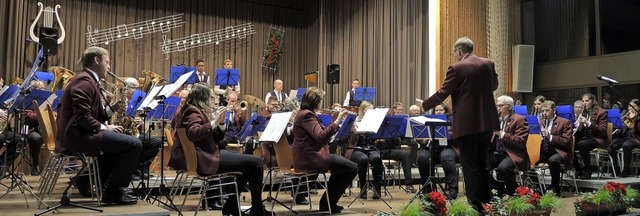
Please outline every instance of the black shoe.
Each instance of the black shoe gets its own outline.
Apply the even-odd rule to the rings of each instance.
[[[406,192],[409,193],[415,193],[418,191],[411,185],[407,185],[406,188]]]
[[[329,211],[329,207],[327,205],[327,201],[321,199],[319,206],[319,210],[322,211]],[[339,206],[336,205],[338,204],[333,204],[331,208],[331,212],[332,214],[339,213],[343,210],[343,207]]]
[[[40,171],[38,166],[35,166],[31,168],[30,173],[31,176],[38,176],[40,175]]]
[[[629,177],[630,173],[631,172],[627,169],[624,170],[619,173],[619,177]]]
[[[366,201],[367,197],[368,199],[366,191],[362,191],[361,189],[361,193],[359,197],[361,198],[359,199],[365,199]]]
[[[375,188],[374,195],[373,193],[372,199],[376,200],[381,198],[381,186],[377,185],[373,187],[375,187]]]
[[[125,205],[132,205],[137,203],[137,199],[121,192],[106,192],[103,194],[101,202],[106,204]]]
[[[213,198],[208,200],[208,210],[223,210],[223,206],[221,201],[220,198]],[[205,206],[204,200],[202,203],[202,206]]]
[[[300,205],[304,205],[309,204],[309,201],[307,200],[305,195],[303,194],[298,194],[295,199],[295,203]]]
[[[273,212],[266,210],[263,205],[262,208],[253,210],[255,209],[252,208],[250,211],[250,215],[253,216],[273,216],[277,215]]]
[[[447,195],[449,200],[455,200],[457,198],[458,194],[458,189],[456,188],[452,188],[447,190]]]

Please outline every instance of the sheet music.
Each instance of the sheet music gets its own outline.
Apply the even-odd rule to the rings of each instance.
[[[288,96],[290,98],[297,98],[297,94],[298,90],[296,89],[292,89],[294,90],[290,90],[290,92]]]
[[[166,99],[170,96],[180,88],[195,71],[191,71],[184,74],[179,77],[174,83],[163,86],[155,86],[145,98],[137,110],[142,110],[147,107],[154,109],[158,106],[158,101],[153,99],[156,95],[164,95]]]
[[[8,84],[7,86],[4,86],[0,91],[0,95],[1,95],[9,88]]]
[[[365,114],[358,127],[356,131],[358,133],[376,133],[383,122],[388,112],[389,108],[375,108],[377,109],[368,110]]]
[[[415,117],[409,117],[410,121],[423,125],[424,125],[428,122],[446,122],[445,120],[434,118],[430,118],[423,116],[417,116]]]
[[[285,113],[276,113],[272,114],[270,120],[261,136],[260,135],[259,141],[264,142],[278,142],[287,126],[288,123],[293,112],[287,112]]]
[[[407,120],[405,132],[405,137],[407,138],[411,138],[415,137],[413,135],[412,129],[411,122],[410,118],[407,118]]]
[[[149,107],[149,104],[153,101],[153,97],[159,93],[161,86],[157,86],[153,88],[152,88],[147,96],[148,97],[145,97],[141,104],[138,108],[137,110],[142,110],[146,107]],[[153,109],[156,107],[150,107]],[[156,105],[157,107],[157,103],[156,101]]]

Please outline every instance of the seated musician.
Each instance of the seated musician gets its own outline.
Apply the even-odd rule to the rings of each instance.
[[[435,163],[441,163],[445,176],[445,188],[446,192],[445,194],[450,199],[456,199],[458,194],[458,176],[459,174],[456,166],[456,162],[459,161],[459,150],[453,139],[447,140],[447,146],[441,146],[438,140],[434,139],[430,146],[434,148],[433,154],[438,156],[433,158],[434,165],[429,163],[430,153],[424,144],[418,155],[418,167],[421,178],[421,183],[424,185],[429,177],[429,168],[433,168]],[[432,114],[437,115],[446,115],[448,119],[450,119],[451,113],[449,108],[444,102],[432,109]],[[424,187],[421,193],[428,193],[434,189],[429,187]],[[451,133],[449,129],[447,133]]]
[[[415,139],[411,138],[403,137],[401,137],[401,145],[405,145],[409,147],[410,148],[409,157],[410,165],[413,167],[417,167],[417,160],[419,148],[419,146]],[[396,102],[393,109],[393,115],[404,115],[403,112],[403,107],[402,103],[398,102]],[[411,116],[415,115],[415,116],[419,115],[421,109],[420,107],[416,105],[412,105],[409,112],[409,116]],[[416,108],[418,114],[414,114],[416,113]]]
[[[27,136],[27,142],[29,146],[29,150],[31,158],[31,167],[30,174],[33,176],[40,176],[40,163],[39,156],[41,147],[44,142],[41,136],[40,132],[38,128],[39,124],[37,115],[33,110],[25,109],[25,120],[24,124],[30,127]],[[31,84],[30,89],[34,89],[45,90],[45,85],[43,81],[37,80],[33,80]]]
[[[531,114],[531,115],[538,116],[540,116],[542,113],[542,105],[545,101],[546,99],[544,96],[540,95],[539,95],[534,98]]]
[[[380,199],[382,179],[383,169],[383,163],[379,151],[373,148],[375,140],[368,138],[368,136],[364,134],[356,134],[355,132],[360,125],[360,123],[366,111],[373,109],[373,105],[367,101],[363,101],[360,106],[357,118],[352,127],[349,139],[349,146],[344,157],[356,163],[358,168],[359,186],[361,192],[360,194],[360,198],[367,199],[367,195],[365,186],[367,181],[368,164],[371,164],[372,170],[373,185],[375,190],[372,199]]]
[[[248,182],[251,195],[251,215],[271,215],[271,212],[265,211],[262,201],[263,165],[262,161],[257,157],[250,155],[239,154],[224,150],[220,150],[218,142],[224,138],[224,130],[226,130],[225,120],[225,116],[226,107],[221,107],[215,111],[210,104],[214,93],[210,87],[204,84],[196,83],[192,88],[187,98],[185,106],[181,110],[175,123],[177,128],[185,128],[190,141],[192,141],[198,151],[197,170],[200,175],[213,175],[217,173],[222,173],[235,171],[243,173],[237,177],[237,184],[238,188],[244,188]],[[171,152],[171,157],[169,163],[171,167],[180,170],[186,170],[186,163],[179,137],[174,137],[174,145]],[[227,215],[237,213],[237,199],[231,196],[224,205],[222,214]]]
[[[579,163],[578,158],[574,157],[573,163],[576,168],[576,176],[582,179],[591,179],[590,158],[590,151],[596,148],[600,148],[607,149],[609,146],[607,135],[608,112],[599,106],[594,95],[590,93],[587,93],[582,96],[583,105],[584,107],[582,113],[576,120],[577,129],[575,135],[576,144],[575,146],[575,150],[579,151],[583,163]]]
[[[621,147],[623,150],[623,169],[618,176],[623,177],[628,177],[630,173],[631,167],[630,167],[632,160],[632,151],[636,148],[640,148],[640,126],[638,126],[638,120],[640,119],[637,111],[640,110],[640,100],[636,99],[632,99],[629,104],[627,113],[622,118],[624,125],[620,131],[618,137],[614,139],[611,144],[609,153],[614,159],[614,164],[617,166],[619,158],[617,158],[617,152]]]
[[[226,119],[228,127],[224,139],[220,141],[221,147],[220,145],[221,149],[225,149],[228,143],[239,143],[239,133],[242,129],[243,125],[245,124],[246,118],[243,109],[242,111],[238,105],[237,107],[238,101],[238,94],[235,92],[230,92],[227,94],[226,101],[227,113]]]
[[[491,169],[496,168],[496,172],[497,180],[504,184],[497,184],[494,188],[498,189],[499,194],[514,194],[517,186],[515,172],[516,168],[522,171],[527,171],[530,166],[530,160],[527,151],[526,144],[529,132],[528,122],[524,116],[514,113],[513,107],[515,102],[511,97],[504,95],[496,98],[496,106],[499,114],[500,126],[501,130],[494,133],[491,146],[491,153],[489,157]]]
[[[121,126],[103,124],[108,118],[105,106],[103,93],[99,86],[99,79],[105,77],[106,73],[110,68],[109,63],[109,53],[106,49],[98,47],[89,47],[84,52],[81,59],[83,70],[78,72],[68,84],[60,101],[60,106],[58,110],[56,141],[56,151],[66,155],[76,155],[76,153],[84,153],[89,156],[98,156],[101,180],[105,185],[101,203],[128,204],[135,204],[138,200],[123,193],[123,189],[129,186],[133,173],[136,169],[143,146],[140,140],[125,134]]]
[[[268,100],[266,108],[258,113],[261,116],[267,117],[267,120],[269,120],[271,116],[272,113],[277,113],[279,110],[279,103],[277,97],[273,96],[271,96]],[[275,150],[271,147],[264,147],[266,148],[262,148],[263,160],[265,164],[270,167],[272,166],[276,166],[277,162],[275,158]],[[253,148],[249,149],[248,147],[245,153],[246,154],[253,154]]]
[[[376,142],[376,148],[380,151],[382,159],[390,159],[395,160],[401,162],[404,173],[404,183],[406,192],[411,193],[415,193],[417,190],[411,185],[413,181],[411,173],[411,168],[415,162],[411,161],[411,157],[409,153],[401,149],[401,145],[404,137],[398,137],[398,138],[387,140],[380,140]],[[403,115],[403,106],[401,102],[396,102],[393,107],[392,111],[394,115]],[[411,143],[411,139],[404,139],[404,142],[412,148],[411,152],[417,156],[417,143]]]
[[[10,121],[14,118],[8,118],[9,115],[8,110],[0,109],[0,125],[4,125],[5,129],[0,127],[0,144],[0,148],[2,152],[0,155],[0,178],[5,176],[5,172],[9,171],[11,165],[12,166],[14,161],[19,155],[16,148],[18,144],[22,146],[23,142],[22,135],[14,133],[10,125]]]
[[[548,163],[551,176],[551,189],[559,196],[561,192],[560,183],[560,172],[561,164],[564,163],[566,168],[571,168],[572,163],[571,163],[570,159],[573,153],[572,150],[572,133],[571,122],[567,119],[557,116],[556,111],[556,103],[550,100],[546,100],[541,106],[541,110],[543,117],[540,123],[541,127],[542,138],[540,159],[537,163]]]

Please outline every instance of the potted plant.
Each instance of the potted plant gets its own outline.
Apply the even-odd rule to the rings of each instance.
[[[542,195],[525,186],[521,186],[516,189],[516,193],[512,196],[507,195],[501,198],[497,196],[497,191],[493,190],[492,192],[494,196],[489,204],[483,204],[484,211],[488,215],[509,216],[514,215],[549,215],[553,212],[556,212],[560,206],[560,199],[552,192],[547,192],[546,194]]]
[[[635,202],[638,196],[638,191],[634,189],[628,188],[623,184],[615,182],[607,182],[602,188],[598,189],[593,192],[585,193],[574,202],[575,211],[577,216],[594,215],[617,215],[626,213],[632,202]]]
[[[464,201],[460,199],[458,199],[449,207],[448,211],[448,215],[451,216],[475,216],[479,215],[479,212],[474,209],[467,201]]]

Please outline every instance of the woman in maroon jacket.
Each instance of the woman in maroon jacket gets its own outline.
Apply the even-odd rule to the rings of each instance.
[[[293,167],[296,171],[317,172],[324,172],[331,171],[331,176],[328,182],[329,195],[325,192],[322,197],[319,205],[321,211],[327,211],[331,208],[332,213],[341,213],[342,207],[336,204],[357,173],[357,165],[343,157],[331,154],[329,152],[328,144],[331,137],[338,132],[339,126],[342,120],[342,115],[347,111],[343,109],[336,120],[326,128],[320,122],[316,114],[324,95],[324,91],[315,87],[310,87],[305,92],[301,101],[301,106],[294,120],[293,127],[294,142],[293,153]],[[329,196],[330,206],[327,206],[327,196]]]
[[[193,142],[196,148],[197,158],[197,172],[201,175],[212,175],[218,173],[233,172],[231,171],[242,172],[242,175],[237,176],[237,184],[238,188],[244,188],[248,181],[251,195],[251,201],[252,205],[250,215],[271,215],[271,212],[265,211],[262,202],[263,163],[260,158],[250,155],[240,154],[225,150],[220,150],[218,142],[224,138],[226,127],[224,119],[224,110],[214,113],[212,106],[213,91],[208,85],[195,83],[186,99],[185,105],[177,116],[176,127],[186,129],[188,139]],[[174,137],[174,143],[169,164],[172,168],[186,170],[186,163],[180,142],[178,137]],[[236,198],[230,197],[224,205],[222,212],[225,215],[230,215],[238,212],[237,207]]]

